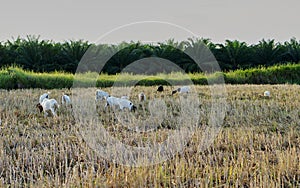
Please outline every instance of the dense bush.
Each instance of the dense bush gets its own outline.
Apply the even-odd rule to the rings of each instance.
[[[68,41],[61,43],[45,40],[40,40],[39,37],[29,36],[26,39],[18,38],[13,41],[0,42],[0,67],[16,65],[26,70],[37,72],[46,72],[61,71],[71,73],[75,73],[80,61],[89,48],[93,55],[87,59],[81,71],[89,71],[97,70],[97,62],[102,61],[93,56],[105,57],[112,53],[112,57],[108,58],[106,65],[103,67],[102,72],[110,74],[120,73],[127,65],[138,60],[148,58],[155,57],[168,60],[176,64],[186,72],[193,73],[202,71],[199,67],[185,52],[189,52],[195,54],[205,70],[210,70],[211,66],[211,57],[205,57],[209,54],[206,49],[209,49],[219,63],[221,70],[226,72],[232,70],[253,68],[260,66],[266,66],[264,67],[288,63],[286,62],[298,63],[300,59],[300,43],[294,37],[289,41],[283,43],[277,43],[273,40],[262,40],[257,44],[248,45],[247,43],[234,40],[235,41],[226,40],[224,44],[214,44],[209,39],[197,38],[190,39],[181,42],[177,42],[172,39],[156,44],[143,44],[139,42],[123,42],[117,45],[102,44],[98,45],[92,44],[82,40],[76,41]],[[207,47],[203,49],[203,44]],[[146,63],[152,63],[151,61]]]
[[[300,64],[294,64],[292,65],[282,65],[272,66],[267,68],[263,67],[259,68],[254,68],[245,70],[241,70],[231,71],[225,74],[225,81],[226,83],[237,84],[282,84],[287,83],[296,84],[300,84]]]
[[[16,67],[10,67],[0,70],[0,88],[5,89],[36,88],[50,89],[59,88],[69,88],[73,87],[74,80],[76,77],[76,85],[84,87],[103,87],[136,85],[146,86],[159,85],[168,85],[172,84],[183,85],[187,84],[189,78],[193,83],[199,85],[206,85],[209,83],[222,83],[225,79],[225,83],[232,84],[282,84],[286,83],[295,84],[300,84],[300,64],[288,64],[286,65],[279,65],[268,67],[253,68],[244,70],[231,71],[226,73],[218,72],[206,75],[200,73],[188,74],[186,78],[182,73],[161,74],[152,76],[148,75],[141,75],[125,74],[121,76],[118,74],[114,75],[91,73],[93,72],[82,73],[74,75],[69,73],[56,72],[48,73],[37,73],[30,71],[24,71],[23,69]]]

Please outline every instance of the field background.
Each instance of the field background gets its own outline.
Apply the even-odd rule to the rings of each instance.
[[[58,113],[59,119],[45,118],[35,108],[39,95],[47,91],[51,92],[51,97],[60,101],[61,92],[72,94],[69,89],[56,89],[50,90],[38,89],[0,90],[0,116],[1,120],[0,133],[0,186],[19,186],[52,187],[56,186],[87,187],[102,186],[117,187],[166,187],[175,186],[198,187],[242,186],[249,187],[300,187],[300,115],[299,111],[300,101],[299,96],[300,86],[291,84],[277,85],[245,85],[226,85],[227,100],[226,116],[221,131],[214,140],[212,145],[204,150],[199,150],[198,146],[202,137],[202,128],[208,125],[210,102],[209,86],[196,86],[196,93],[202,103],[200,110],[201,123],[182,153],[176,155],[169,160],[153,166],[135,168],[115,164],[99,156],[87,144],[84,139],[77,135],[78,131],[83,124],[76,122],[70,109],[61,107]],[[111,119],[112,114],[100,112],[98,116],[107,122],[106,127],[110,134],[125,143],[134,146],[154,141],[158,142],[164,140],[167,134],[172,132],[177,127],[162,127],[151,133],[135,133],[125,128]],[[165,99],[170,98],[171,86],[166,86],[166,93],[155,95],[155,87],[136,86],[130,95],[133,102],[138,104],[137,97],[138,92],[144,91],[148,98],[161,97]],[[93,99],[96,88],[87,88],[87,95]],[[265,98],[261,96],[265,90],[269,90],[272,98]],[[110,91],[110,87],[103,90]],[[89,114],[86,118],[92,118]]]
[[[300,114],[299,110],[300,102],[299,94],[300,88],[300,43],[295,37],[283,43],[278,43],[274,40],[261,40],[256,45],[234,40],[227,40],[222,44],[214,44],[209,39],[193,38],[178,42],[172,39],[156,44],[143,44],[139,42],[124,42],[115,45],[107,44],[94,44],[84,41],[66,41],[62,43],[46,40],[41,40],[35,36],[0,42],[0,187],[8,186],[15,187],[21,186],[44,187],[172,187],[300,187]],[[142,75],[123,74],[122,80],[118,80],[119,73],[130,63],[149,57],[160,58],[171,61],[182,69],[196,86],[193,95],[200,101],[197,127],[183,151],[164,162],[150,166],[136,167],[122,166],[98,155],[79,134],[81,130],[89,125],[85,122],[78,121],[74,109],[61,106],[58,111],[58,118],[48,117],[46,118],[35,109],[39,97],[42,93],[50,91],[50,96],[60,101],[62,93],[70,94],[73,100],[76,96],[72,88],[74,81],[82,85],[83,97],[79,98],[88,111],[82,112],[87,120],[99,119],[111,136],[130,146],[151,146],[156,143],[161,143],[176,130],[190,125],[187,123],[181,124],[179,103],[181,99],[178,95],[171,97],[171,92],[175,85],[185,85],[187,80],[182,79],[184,73],[172,72],[170,74]],[[155,98],[164,100],[169,110],[168,117],[161,122],[157,119],[159,126],[151,132],[141,133],[133,131],[116,120],[115,115],[111,110],[104,111],[104,103],[94,106],[95,89],[100,88],[109,92],[115,84],[123,85],[135,83],[129,98],[139,107],[135,113],[123,113],[129,117],[138,117],[136,122],[131,120],[131,126],[135,127],[151,113],[164,114],[162,105],[162,111],[152,112],[148,108],[149,100]],[[225,119],[220,130],[209,147],[203,149],[199,148],[204,138],[204,131],[209,125],[212,96],[207,82],[225,84],[227,94]],[[118,53],[110,58],[100,73],[83,70],[75,75],[79,63],[88,49],[94,50],[96,56],[102,56],[113,51]],[[220,72],[203,72],[199,67],[184,51],[190,51],[201,57],[209,51],[220,65]],[[138,101],[137,96],[143,90],[148,99],[144,104]],[[167,90],[163,93],[155,93],[156,86],[162,84]],[[210,71],[211,64],[203,58],[200,65]],[[264,97],[263,92],[267,90],[271,91],[271,97]],[[174,85],[170,86],[169,78]],[[115,155],[120,151],[115,150]]]

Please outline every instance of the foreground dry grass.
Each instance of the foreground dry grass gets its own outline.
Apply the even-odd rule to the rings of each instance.
[[[198,187],[242,186],[249,187],[295,187],[300,186],[300,112],[299,85],[272,85],[265,86],[241,85],[233,86],[226,86],[228,95],[227,100],[227,111],[223,127],[210,146],[204,150],[199,149],[203,125],[207,124],[208,117],[201,117],[201,124],[181,154],[177,154],[170,159],[162,163],[144,167],[130,167],[115,164],[97,155],[77,133],[79,128],[70,110],[61,107],[58,120],[48,118],[44,119],[42,115],[37,113],[35,106],[39,96],[44,90],[32,90],[0,91],[0,107],[2,124],[0,131],[0,185],[46,187],[61,186],[92,187],[97,186],[120,187],[160,187],[175,186]],[[172,133],[172,128],[162,127],[150,133],[132,133],[117,123],[112,123],[111,114],[99,112],[101,117],[111,135],[132,146],[155,141],[159,142],[164,140],[168,133]],[[207,116],[206,108],[209,108],[209,99],[210,94],[207,86],[197,86],[197,92],[202,103],[200,115]],[[138,87],[133,90],[132,100],[137,101],[137,92],[143,90],[147,96],[154,97],[152,91],[156,89],[149,87]],[[264,90],[270,90],[272,95],[270,99],[260,97]],[[57,99],[63,90],[51,90],[51,96]],[[166,94],[155,97],[168,97],[171,87]],[[91,97],[96,89],[90,89]]]

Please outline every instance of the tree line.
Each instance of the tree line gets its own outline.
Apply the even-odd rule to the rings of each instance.
[[[226,40],[224,44],[219,44],[213,43],[210,39],[198,38],[190,38],[185,41],[180,42],[170,39],[164,42],[153,44],[144,44],[140,42],[124,42],[117,44],[101,44],[97,45],[83,40],[59,42],[55,42],[47,40],[42,40],[35,36],[27,36],[27,38],[18,38],[11,41],[0,42],[0,68],[16,65],[21,67],[26,70],[31,70],[35,72],[46,72],[61,71],[71,73],[75,73],[79,63],[88,49],[92,49],[98,56],[102,54],[115,54],[107,59],[107,64],[103,67],[102,72],[112,74],[121,72],[123,68],[135,61],[146,58],[153,57],[169,60],[177,65],[186,72],[193,73],[202,71],[192,58],[187,54],[191,53],[200,58],[199,60],[202,64],[202,68],[208,71],[213,59],[210,55],[213,55],[219,64],[222,71],[226,72],[231,70],[252,68],[262,66],[267,67],[275,65],[290,63],[298,63],[300,60],[300,42],[293,38],[288,41],[281,43],[270,40],[263,39],[256,44],[250,44],[236,40]]]

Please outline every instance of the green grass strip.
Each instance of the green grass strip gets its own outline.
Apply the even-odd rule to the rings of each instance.
[[[34,88],[53,89],[66,88],[71,88],[76,77],[76,83],[85,87],[110,87],[114,85],[124,86],[129,85],[140,85],[144,86],[163,85],[183,85],[189,83],[190,79],[195,85],[206,85],[209,83],[223,83],[224,79],[226,84],[300,84],[300,64],[287,64],[285,65],[279,65],[266,68],[263,67],[232,71],[226,73],[220,72],[212,74],[206,75],[202,73],[192,74],[174,73],[168,74],[146,75],[140,75],[126,74],[118,75],[98,74],[93,72],[89,72],[75,75],[68,73],[61,72],[43,73],[38,73],[30,71],[24,71],[22,68],[14,66],[4,68],[0,70],[0,89]]]

